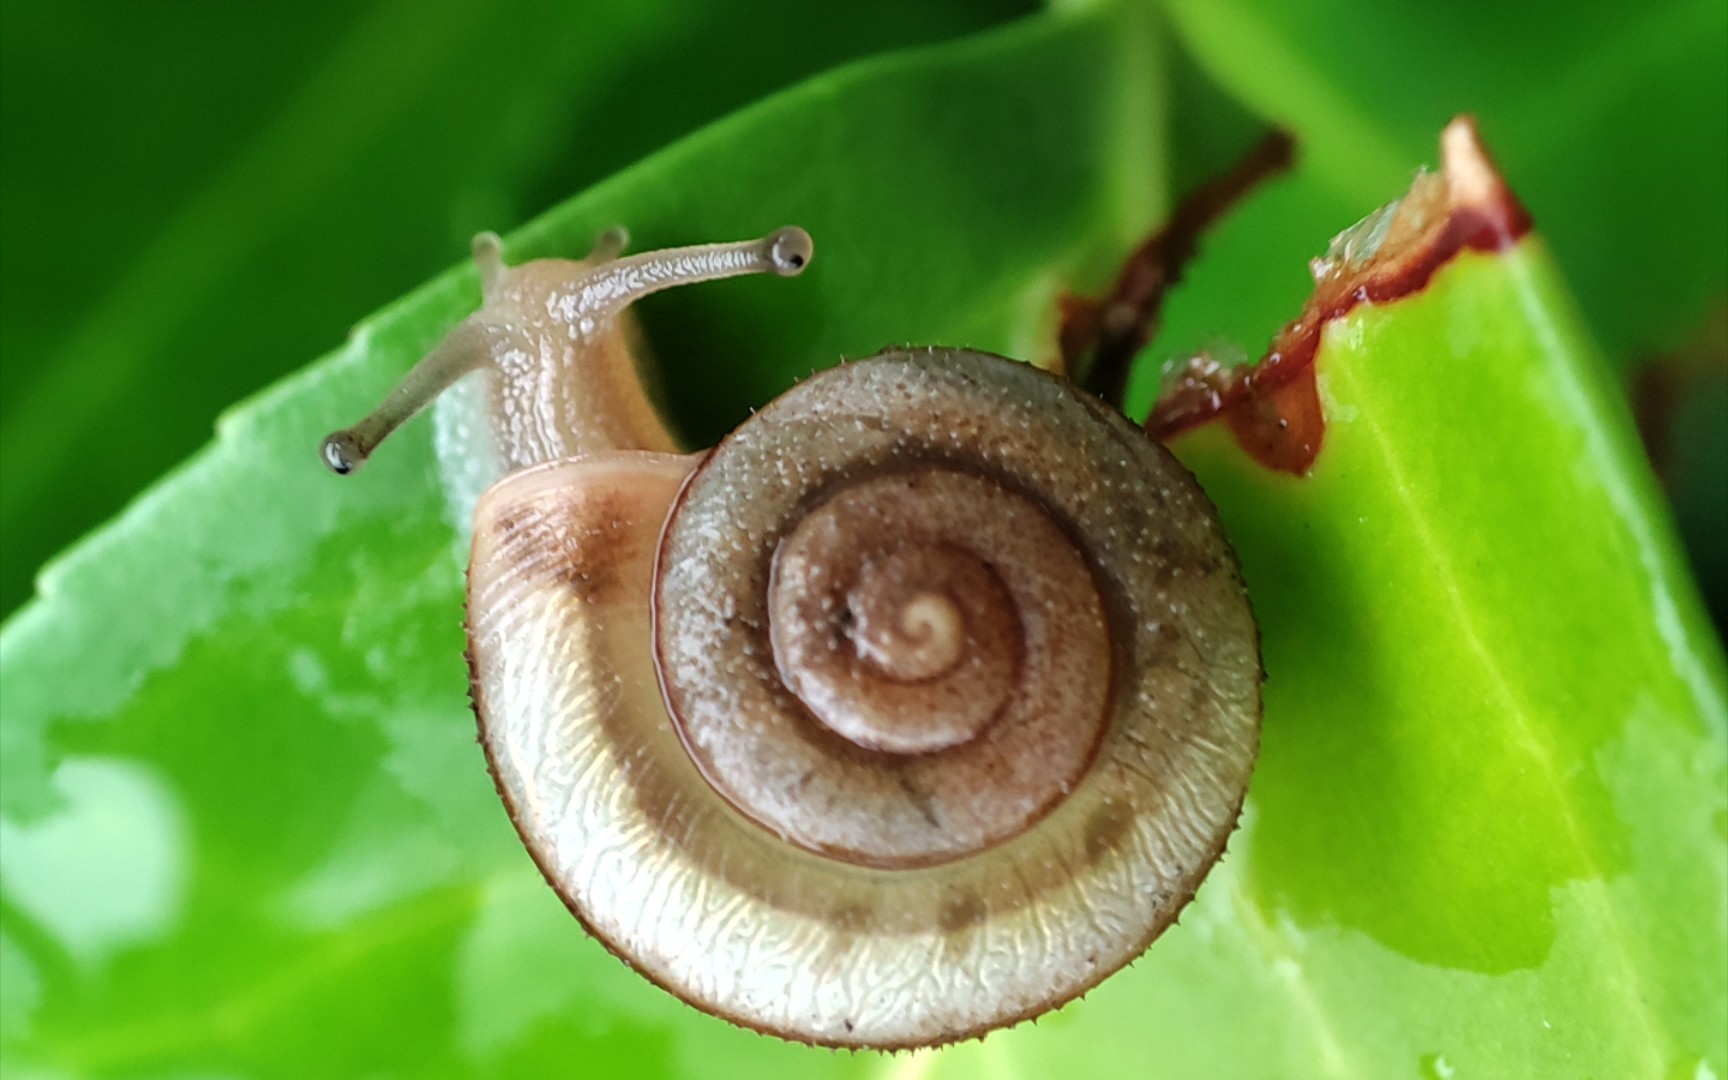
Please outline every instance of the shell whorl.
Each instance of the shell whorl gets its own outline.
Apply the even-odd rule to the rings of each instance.
[[[1052,375],[978,352],[890,353],[822,373],[768,405],[705,458],[620,452],[542,466],[505,480],[481,502],[470,581],[471,656],[483,740],[511,815],[548,879],[589,928],[642,972],[697,1006],[759,1030],[826,1045],[897,1047],[947,1042],[1040,1013],[1074,997],[1138,955],[1190,898],[1235,824],[1258,743],[1260,670],[1256,632],[1234,561],[1209,503],[1182,466],[1112,410]]]
[[[813,852],[870,866],[901,867],[951,862],[1019,834],[1071,789],[1090,763],[1106,722],[1113,658],[1104,600],[1089,560],[1050,503],[1070,462],[1048,461],[1012,415],[950,376],[954,364],[887,359],[845,366],[777,401],[726,439],[687,485],[662,548],[656,595],[659,659],[672,714],[699,764],[716,789],[771,831]],[[1027,386],[1043,392],[1060,384],[1033,375]]]

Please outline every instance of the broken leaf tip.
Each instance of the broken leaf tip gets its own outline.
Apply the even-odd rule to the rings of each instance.
[[[1300,316],[1282,329],[1259,364],[1225,368],[1209,357],[1193,358],[1169,380],[1146,421],[1146,430],[1161,442],[1216,419],[1222,419],[1245,451],[1265,467],[1303,477],[1311,470],[1319,452],[1325,425],[1313,369],[1325,326],[1363,303],[1387,303],[1422,290],[1436,271],[1464,250],[1501,251],[1513,246],[1531,229],[1531,217],[1508,187],[1481,142],[1472,117],[1452,120],[1441,137],[1442,167],[1438,173],[1421,173],[1403,198],[1375,212],[1334,239],[1326,254],[1310,264],[1316,285]]]

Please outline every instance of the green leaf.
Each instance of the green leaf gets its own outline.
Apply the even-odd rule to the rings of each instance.
[[[1251,826],[1231,846],[1240,880],[1237,914],[1288,962],[1286,991],[1314,1015],[1312,1051],[1337,1075],[1408,1075],[1419,1052],[1463,1076],[1690,1075],[1701,1060],[1719,1076],[1728,1053],[1728,940],[1721,916],[1728,891],[1728,725],[1723,659],[1682,565],[1627,417],[1540,240],[1503,255],[1462,254],[1418,294],[1383,306],[1363,306],[1328,327],[1316,366],[1328,425],[1314,472],[1302,480],[1256,468],[1217,432],[1195,433],[1176,447],[1217,501],[1239,552],[1262,627],[1268,676],[1266,741],[1253,789]]]
[[[217,442],[46,574],[43,596],[0,631],[0,1059],[9,1075],[91,1076],[992,1075],[1209,1076],[1728,1075],[1723,663],[1682,572],[1625,416],[1539,242],[1458,260],[1415,297],[1357,311],[1330,329],[1319,362],[1331,423],[1314,475],[1304,481],[1262,472],[1209,432],[1179,447],[1220,503],[1262,620],[1268,669],[1266,741],[1243,828],[1182,923],[1133,967],[1055,1017],[938,1054],[891,1059],[803,1050],[728,1028],[654,990],[581,935],[521,850],[484,773],[464,700],[459,577],[423,422],[409,426],[359,478],[335,481],[316,462],[317,438],[356,415],[478,298],[471,272],[455,270],[364,323],[340,352],[226,417]],[[1046,356],[1055,290],[1096,281],[1149,218],[1163,182],[1166,88],[1131,9],[1059,12],[983,39],[845,68],[740,113],[611,178],[511,237],[511,257],[581,251],[597,228],[627,220],[641,245],[750,234],[792,220],[812,229],[819,254],[802,279],[720,283],[662,297],[645,313],[678,421],[703,442],[810,368],[898,341],[937,341]],[[1171,321],[1184,334],[1238,302],[1270,328],[1301,300],[1301,259],[1373,203],[1395,194],[1428,143],[1392,146],[1345,209],[1307,171],[1229,224]]]

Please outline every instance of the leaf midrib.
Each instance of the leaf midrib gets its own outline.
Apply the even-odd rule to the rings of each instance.
[[[1601,925],[1594,936],[1603,945],[1597,955],[1613,957],[1604,964],[1615,976],[1604,981],[1622,989],[1623,1013],[1634,1018],[1645,1035],[1647,1075],[1659,1075],[1664,1058],[1661,1049],[1668,1044],[1640,987],[1649,982],[1627,947],[1630,924],[1613,892],[1606,888],[1606,861],[1589,837],[1566,790],[1549,745],[1540,738],[1529,707],[1483,637],[1443,534],[1434,524],[1410,480],[1398,448],[1398,439],[1380,424],[1375,409],[1359,408],[1351,425],[1379,457],[1393,505],[1402,512],[1428,562],[1430,591],[1444,603],[1444,615],[1454,626],[1449,638],[1459,643],[1480,670],[1483,684],[1498,706],[1494,714],[1504,718],[1520,752],[1534,765],[1537,778],[1565,831],[1567,843],[1599,886],[1600,905],[1581,904],[1582,912],[1598,908]],[[1339,399],[1363,401],[1365,385],[1355,364],[1328,365],[1325,376]],[[1529,302],[1527,280],[1517,279],[1521,307],[1533,323],[1546,320]],[[1341,336],[1336,322],[1326,329],[1321,348]],[[1544,339],[1542,346],[1545,357],[1555,342]],[[1516,256],[1501,256],[1502,262],[1517,262]]]

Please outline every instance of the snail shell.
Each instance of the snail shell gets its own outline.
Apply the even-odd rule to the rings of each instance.
[[[629,447],[592,450],[513,471],[477,504],[468,597],[471,677],[483,743],[502,798],[544,876],[592,933],[644,975],[703,1010],[781,1037],[834,1046],[907,1047],[953,1041],[1039,1014],[1080,994],[1141,953],[1191,898],[1236,823],[1257,747],[1261,684],[1257,633],[1235,563],[1211,505],[1183,467],[1113,409],[1056,376],[977,351],[894,351],[819,373],[768,405],[704,456]]]

